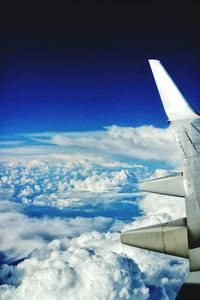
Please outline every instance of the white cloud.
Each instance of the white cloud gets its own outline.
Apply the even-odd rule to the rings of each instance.
[[[138,200],[138,206],[142,212],[142,216],[137,218],[134,222],[127,224],[124,229],[129,230],[133,228],[137,228],[146,226],[156,224],[162,223],[181,218],[183,218],[186,216],[185,203],[185,199],[183,198],[172,196],[162,195],[151,193],[143,193],[143,197]],[[157,178],[167,176],[171,174],[171,171],[162,169],[157,169],[150,175],[149,179]],[[116,224],[112,226],[117,226],[117,224]]]
[[[144,196],[138,200],[138,206],[142,213],[142,216],[136,218],[133,222],[129,222],[128,224],[121,223],[117,221],[115,224],[113,224],[112,230],[117,229],[123,229],[123,231],[135,229],[157,224],[168,222],[177,219],[186,217],[185,204],[185,200],[184,198],[168,196],[149,193],[144,193]]]
[[[102,248],[112,242],[112,237],[94,232],[90,234],[84,234],[79,237],[71,240],[65,239],[53,241],[46,246],[34,252],[29,259],[27,259],[10,271],[10,276],[7,275],[7,266],[4,267],[3,278],[5,285],[1,287],[1,300],[7,299],[9,294],[10,299],[15,298],[16,300],[31,299],[51,300],[58,299],[79,299],[83,300],[90,299],[107,299],[111,300],[128,299],[142,300],[148,298],[148,289],[142,279],[142,275],[136,263],[125,256],[109,251],[105,247],[104,252]]]
[[[73,136],[66,134],[58,134],[52,135],[50,142],[56,145],[68,147],[78,147],[90,149],[95,149],[96,153],[115,155],[120,155],[132,158],[140,159],[144,160],[147,159],[160,160],[164,160],[174,164],[175,163],[179,162],[179,159],[173,138],[170,129],[166,129],[156,128],[152,126],[143,126],[134,128],[132,127],[121,127],[115,125],[107,127],[105,131],[95,133],[83,136],[81,134]],[[174,153],[174,156],[169,156],[168,153]]]
[[[155,214],[165,214],[169,215],[171,219],[181,218],[185,217],[185,200],[184,198],[168,196],[152,194],[148,193],[142,200],[141,198],[139,205],[140,207],[146,215]]]
[[[13,299],[17,300],[30,299],[50,300],[65,299],[110,299],[141,299],[156,298],[168,300],[175,299],[176,292],[184,279],[188,266],[185,260],[168,257],[126,246],[120,244],[119,234],[115,231],[139,227],[162,222],[184,215],[184,202],[178,199],[146,194],[142,200],[134,201],[142,195],[137,193],[137,183],[151,174],[147,167],[135,164],[135,159],[164,161],[178,167],[179,160],[170,131],[149,126],[144,126],[136,128],[112,126],[103,131],[83,133],[49,133],[26,135],[26,139],[36,146],[32,146],[28,142],[26,146],[0,149],[1,155],[1,185],[0,196],[6,201],[0,201],[0,223],[1,249],[10,259],[28,257],[15,267],[6,265],[2,266],[0,276],[3,284],[0,288],[0,300]],[[132,197],[133,203],[137,204],[144,215],[128,225],[124,221],[115,220],[100,217],[92,218],[32,218],[24,214],[23,209],[28,204],[50,206],[58,208],[80,208],[85,211],[88,203],[101,203],[101,209],[105,208],[109,201],[121,202],[125,203]],[[158,170],[154,176],[166,173],[162,170]],[[109,228],[111,232],[102,233]],[[11,203],[11,199],[19,203]]]
[[[49,206],[61,208],[68,207],[79,207],[87,204],[94,204],[95,202],[114,201],[119,198],[133,198],[137,187],[137,181],[146,176],[148,173],[147,169],[141,165],[132,165],[108,162],[103,159],[91,160],[81,157],[72,158],[68,156],[68,160],[61,159],[43,160],[36,159],[22,162],[17,161],[13,162],[5,162],[0,165],[2,177],[0,179],[0,187],[7,190],[9,198],[27,205],[31,204],[39,206]]]
[[[148,299],[150,295],[160,299],[174,299],[187,273],[188,266],[186,261],[127,246],[121,245],[119,233],[102,233],[92,231],[96,229],[102,231],[105,227],[112,226],[112,220],[104,218],[85,219],[81,218],[69,219],[61,219],[57,218],[51,219],[45,218],[39,219],[29,218],[21,213],[22,206],[8,201],[1,201],[0,209],[3,213],[0,221],[1,226],[0,233],[2,240],[1,249],[19,258],[32,252],[31,256],[20,263],[16,267],[5,265],[1,268],[0,277],[3,284],[0,288],[1,294],[1,300],[13,299],[17,300],[30,299],[66,299],[117,299]],[[153,213],[137,220],[135,225],[146,225],[157,215]],[[156,221],[163,221],[163,215],[158,212]],[[153,292],[149,291],[149,285],[154,286]],[[56,239],[48,244],[48,240]]]
[[[10,260],[19,259],[28,256],[33,250],[42,246],[52,239],[66,237],[66,236],[71,237],[77,236],[84,232],[89,232],[95,230],[103,230],[109,226],[112,222],[112,219],[103,217],[89,218],[79,218],[81,217],[73,218],[50,218],[46,217],[40,218],[33,218],[29,217],[24,214],[22,205],[10,202],[11,201],[0,201],[0,249],[7,255],[7,259]]]
[[[184,272],[188,271],[184,260],[180,260],[174,259],[173,263],[165,257],[157,255],[136,249],[121,245],[119,241],[119,234],[113,233],[106,233],[92,232],[90,233],[84,233],[78,237],[70,239],[61,239],[53,241],[32,253],[31,257],[18,264],[16,267],[3,266],[2,271],[2,277],[3,285],[0,287],[2,300],[13,299],[19,300],[28,299],[48,299],[52,300],[57,299],[110,299],[108,300],[129,299],[135,300],[149,299],[149,290],[148,285],[153,285],[155,299],[175,299],[177,291],[184,279]]]
[[[5,201],[0,201],[1,221],[0,234],[2,239],[1,248],[4,252],[16,259],[27,256],[32,252],[31,256],[20,263],[15,267],[6,265],[2,266],[0,276],[3,284],[0,288],[1,294],[1,300],[14,299],[18,300],[29,299],[63,299],[67,298],[84,299],[148,299],[149,296],[161,299],[174,299],[187,273],[188,266],[186,261],[141,250],[120,244],[119,233],[107,233],[93,232],[94,228],[101,231],[110,226],[113,232],[112,220],[100,217],[90,219],[78,218],[73,219],[47,218],[38,219],[25,216],[22,212],[22,205]],[[165,206],[157,205],[158,199],[153,200],[149,198],[150,194],[138,203],[144,211],[144,216],[139,218],[131,224],[126,225],[123,230],[144,226],[169,220],[174,216],[174,207],[169,206],[166,199]],[[149,290],[149,286],[154,286],[153,291]],[[47,242],[55,238],[57,239],[47,244]],[[164,211],[169,207],[168,213]],[[125,225],[122,222],[121,227]]]
[[[110,158],[114,156],[123,157],[124,160],[131,159],[166,161],[174,165],[178,164],[180,160],[178,154],[170,129],[162,129],[151,126],[131,127],[121,127],[114,125],[100,131],[82,132],[50,133],[28,134],[24,136],[28,146],[8,148],[4,148],[0,149],[1,156],[1,160],[29,158],[34,158],[35,157],[45,159],[53,156],[62,157],[67,154],[71,154],[75,153],[81,155],[88,155],[94,159],[99,157]],[[30,142],[39,144],[32,146],[28,143]],[[23,140],[23,136],[21,136],[21,140]],[[169,153],[173,153],[173,155],[169,155]]]
[[[99,192],[106,192],[110,190],[112,191],[119,190],[120,190],[122,186],[124,186],[128,184],[128,176],[130,176],[128,172],[129,171],[122,170],[120,171],[116,171],[111,173],[113,174],[103,173],[99,174],[94,172],[91,176],[83,180],[77,180],[71,179],[70,182],[73,187],[76,191],[80,191]]]

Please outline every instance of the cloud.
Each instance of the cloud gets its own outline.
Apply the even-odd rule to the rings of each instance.
[[[136,263],[125,256],[106,250],[102,251],[102,246],[113,242],[110,237],[94,232],[88,235],[84,234],[77,238],[70,240],[69,239],[55,240],[33,253],[29,259],[27,259],[14,268],[9,270],[9,277],[8,274],[8,267],[4,266],[2,274],[4,284],[1,288],[1,300],[8,299],[8,297],[22,300],[25,299],[48,299],[52,300],[57,299],[83,299],[108,299],[112,300],[125,299],[136,299],[140,300],[147,299],[149,290],[145,285],[142,279],[142,275]]]
[[[0,201],[0,234],[1,238],[0,243],[0,250],[6,254],[6,258],[3,260],[12,261],[26,257],[34,250],[44,245],[48,242],[56,238],[69,237],[77,236],[84,232],[89,232],[95,230],[105,230],[112,222],[111,218],[98,217],[92,218],[83,218],[79,217],[75,218],[62,218],[58,217],[52,218],[48,217],[36,218],[30,217],[24,214],[22,205],[8,201]]]
[[[181,218],[183,218],[186,216],[185,199],[183,198],[172,196],[162,195],[151,193],[143,193],[139,200],[138,198],[138,207],[142,212],[142,216],[137,218],[134,222],[125,225],[124,229],[129,230],[135,228],[144,227],[150,225],[162,223]],[[171,174],[171,170],[160,169],[156,169],[151,175],[148,179],[157,178],[167,176]],[[117,224],[114,224],[113,226],[117,228]]]
[[[185,199],[183,198],[177,197],[167,196],[152,194],[146,194],[146,196],[142,199],[141,200],[139,204],[140,207],[146,215],[159,214],[167,214],[172,219],[181,218],[185,217]]]
[[[166,196],[162,195],[151,194],[147,194],[138,201],[138,206],[142,213],[142,217],[137,217],[134,221],[129,223],[123,227],[123,230],[129,230],[157,224],[168,222],[177,219],[186,217],[185,206],[185,199],[177,197]],[[117,228],[118,224],[113,224],[113,228]]]
[[[100,217],[96,218],[77,218],[73,219],[47,218],[38,219],[25,216],[21,210],[23,205],[11,204],[8,200],[0,204],[2,216],[0,234],[2,239],[1,246],[7,253],[15,254],[16,259],[27,255],[26,259],[15,266],[9,266],[5,264],[1,266],[0,276],[2,284],[0,288],[1,300],[14,299],[53,299],[101,299],[175,299],[176,294],[187,274],[188,266],[185,260],[165,256],[127,246],[121,245],[119,233],[113,232],[102,233],[112,227],[113,220]],[[153,215],[143,219],[143,225],[147,225]],[[162,222],[162,214],[158,215]],[[101,231],[97,233],[94,229]]]
[[[6,200],[0,202],[0,217],[1,249],[13,259],[28,257],[23,261],[14,266],[2,265],[0,275],[2,284],[0,288],[2,300],[13,299],[19,300],[28,299],[63,299],[67,298],[72,299],[110,299],[174,299],[188,271],[188,265],[186,260],[161,255],[120,244],[119,233],[115,233],[117,221],[113,226],[114,220],[100,217],[94,218],[71,218],[67,219],[55,218],[30,218],[23,213],[23,205]],[[126,225],[122,221],[120,227],[124,230],[166,221],[175,216],[175,208],[168,205],[167,200],[172,200],[172,204],[178,202],[173,202],[173,198],[165,199],[164,206],[157,205],[158,199],[152,200],[149,195],[138,202],[140,208],[144,210],[144,215],[138,218],[131,224]],[[38,162],[34,162],[31,166],[37,174]],[[22,174],[29,174],[30,170],[28,171],[21,168]],[[46,170],[47,165],[43,164],[42,171]],[[161,174],[165,171],[160,170],[155,173]]]
[[[10,148],[0,148],[1,158],[0,171],[1,175],[0,188],[1,199],[0,204],[0,242],[4,263],[1,267],[0,275],[1,281],[0,294],[1,300],[46,299],[50,300],[59,299],[136,299],[175,299],[176,294],[184,279],[188,269],[187,261],[181,259],[165,256],[127,246],[121,245],[119,231],[166,221],[184,215],[184,202],[178,199],[148,194],[138,194],[138,182],[150,176],[157,176],[167,171],[158,170],[152,175],[148,168],[140,164],[136,164],[137,159],[146,160],[164,161],[174,166],[178,166],[179,159],[169,130],[156,128],[152,126],[142,126],[137,128],[112,126],[98,132],[54,133],[29,134],[22,136],[24,146],[17,147],[10,144]],[[75,212],[79,209],[81,217],[70,218],[63,217],[47,216],[49,206],[55,214],[56,208],[62,209],[69,217],[69,208]],[[131,214],[135,219],[130,223],[126,224],[130,219],[124,213],[123,218],[117,219],[116,208],[129,207],[130,203],[134,204],[131,208]],[[40,217],[33,217],[27,210],[28,206],[35,209],[39,207]],[[98,216],[92,218],[83,218],[84,214],[92,207]],[[103,210],[107,210],[110,204],[111,217],[106,218],[102,217]],[[142,216],[135,218],[134,211],[135,207],[140,209]],[[14,266],[10,264],[12,260],[25,259]]]
[[[119,155],[138,159],[147,160],[147,159],[167,161],[173,163],[173,164],[179,160],[173,139],[170,129],[166,129],[156,128],[152,126],[130,127],[121,127],[115,125],[108,127],[106,127],[106,131],[100,132],[84,136],[80,135],[72,136],[65,134],[56,134],[51,136],[50,143],[61,146],[74,147],[89,148],[94,149],[99,153],[106,153],[112,155]],[[169,157],[168,153],[174,153],[174,156]]]
[[[130,127],[122,127],[114,125],[113,126],[107,127],[102,131],[54,133],[42,133],[28,134],[19,136],[19,141],[22,140],[25,144],[25,146],[5,148],[0,149],[2,160],[14,159],[21,159],[27,157],[44,159],[48,157],[57,156],[57,157],[74,153],[81,155],[87,155],[91,157],[118,158],[125,160],[130,159],[165,161],[173,165],[177,165],[180,161],[170,129],[157,128],[152,126]],[[174,154],[169,156],[169,153],[173,153]]]
[[[173,259],[173,263],[166,258],[161,256],[159,260],[157,255],[121,245],[119,241],[119,234],[113,233],[106,233],[92,232],[82,234],[78,237],[70,239],[56,239],[41,248],[34,251],[29,258],[20,263],[14,267],[10,267],[6,265],[2,266],[1,276],[3,285],[0,288],[2,300],[11,299],[21,300],[26,299],[72,299],[116,299],[132,299],[136,300],[149,299],[175,299],[177,291],[184,278],[183,272],[187,270],[183,260]],[[150,298],[150,283],[154,291],[154,298]]]
[[[119,233],[115,232],[117,223],[110,218],[49,218],[45,217],[39,218],[30,217],[24,214],[24,205],[7,200],[12,196],[9,191],[1,192],[8,199],[0,202],[0,224],[1,248],[3,252],[7,254],[7,261],[25,257],[25,261],[19,262],[15,267],[4,264],[1,268],[0,276],[2,284],[0,288],[2,300],[13,299],[53,299],[74,299],[114,299],[175,299],[177,292],[185,278],[188,268],[187,261],[171,257],[167,257],[120,244]],[[124,221],[118,226],[124,230],[161,222],[175,217],[175,203],[172,198],[168,199],[160,199],[162,204],[157,205],[158,198],[153,200],[148,194],[143,199],[137,202],[144,214],[126,226]],[[48,173],[52,166],[44,162],[32,161],[25,165],[20,163],[10,164],[10,170],[6,175],[12,186],[12,176],[17,180],[23,179],[24,185],[30,184],[30,174],[34,173],[36,177]],[[127,174],[113,169],[110,173],[114,172],[114,184],[112,188],[127,186]],[[78,169],[74,170],[74,179],[81,174],[84,182],[83,173]],[[155,177],[166,172],[162,170],[157,170]],[[58,176],[60,168],[53,168],[53,172]],[[18,168],[22,177],[18,177]],[[110,174],[107,169],[107,174],[110,179]],[[170,207],[168,201],[172,199]],[[178,214],[183,213],[180,208]],[[51,181],[44,183],[49,185]],[[50,190],[54,187],[50,185]]]
[[[113,163],[100,159],[95,161],[80,157],[73,158],[69,157],[68,159],[55,159],[43,160],[37,159],[26,161],[15,161],[5,162],[0,164],[0,171],[1,175],[0,182],[0,187],[8,192],[6,198],[28,205],[57,207],[61,209],[68,207],[79,207],[88,204],[93,205],[96,203],[112,201],[119,201],[116,199],[134,199],[134,194],[137,188],[137,182],[143,178],[148,174],[147,168],[140,165],[130,165],[117,162]]]

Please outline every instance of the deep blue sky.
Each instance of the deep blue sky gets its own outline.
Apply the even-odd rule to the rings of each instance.
[[[196,109],[200,110],[200,61],[199,57],[200,49],[200,29],[199,6],[183,6],[176,5],[160,8],[150,4],[128,4],[115,1],[115,5],[102,2],[99,6],[90,4],[70,4],[68,0],[68,5],[64,7],[54,6],[50,4],[46,7],[26,6],[21,7],[17,6],[5,11],[1,52],[2,61],[1,68],[1,107],[0,132],[6,134],[21,132],[52,131],[91,130],[101,129],[105,126],[114,124],[126,126],[135,126],[145,124],[153,124],[157,126],[167,126],[166,119],[148,63],[148,58],[159,58],[169,72],[184,94],[191,102]]]

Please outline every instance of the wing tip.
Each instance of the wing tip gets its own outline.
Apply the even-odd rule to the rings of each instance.
[[[151,68],[157,87],[164,107],[169,120],[172,121],[182,120],[187,119],[192,119],[199,118],[199,115],[192,107],[184,97],[178,88],[175,84],[172,79],[158,59],[149,59],[150,68]]]
[[[156,64],[160,64],[160,61],[157,59],[148,59],[150,65]]]

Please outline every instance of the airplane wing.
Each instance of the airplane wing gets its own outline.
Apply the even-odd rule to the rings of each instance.
[[[190,270],[189,275],[178,295],[176,299],[189,299],[191,296],[191,292],[197,292],[199,296],[200,288],[200,116],[191,106],[181,93],[162,65],[158,60],[149,60],[153,75],[167,116],[182,158],[182,162],[183,172],[173,176],[161,178],[143,183],[140,186],[142,190],[146,191],[175,196],[184,197],[186,208],[186,219],[176,220],[163,224],[159,224],[155,226],[138,229],[122,233],[121,238],[122,243],[142,248],[159,252],[188,258]]]

